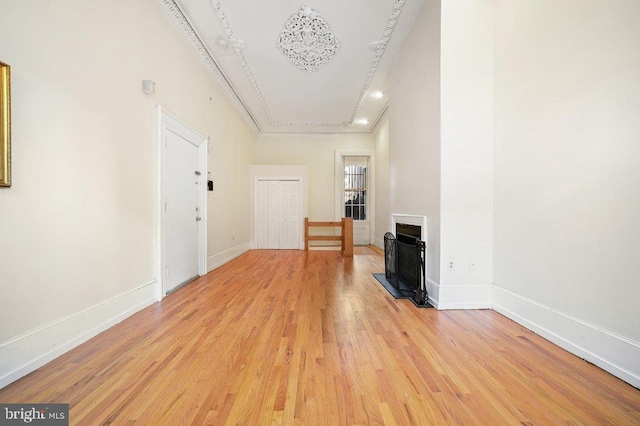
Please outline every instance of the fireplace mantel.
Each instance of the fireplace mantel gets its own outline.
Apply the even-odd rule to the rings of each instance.
[[[400,223],[412,225],[421,227],[421,240],[427,243],[427,215],[395,214],[391,214],[391,231],[395,236],[396,228],[396,223]]]

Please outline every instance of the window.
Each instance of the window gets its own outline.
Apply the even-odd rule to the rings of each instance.
[[[356,220],[367,220],[367,173],[368,159],[360,157],[345,157],[344,176],[344,198],[345,208],[344,217]]]

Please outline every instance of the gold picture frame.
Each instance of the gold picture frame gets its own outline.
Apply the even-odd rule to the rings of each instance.
[[[11,90],[10,66],[0,61],[0,187],[11,187],[11,104],[10,100]]]

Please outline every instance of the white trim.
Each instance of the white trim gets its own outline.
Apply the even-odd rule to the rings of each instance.
[[[445,310],[468,309],[492,309],[492,284],[445,285],[440,284],[438,290],[438,310]]]
[[[298,217],[299,221],[299,237],[298,250],[304,250],[304,211],[303,213],[305,195],[304,190],[304,178],[300,176],[287,176],[273,177],[263,176],[261,177],[255,177],[253,191],[254,189],[254,241],[252,241],[250,245],[251,249],[258,249],[258,227],[259,229],[258,219],[259,198],[258,191],[258,181],[298,181],[299,189],[299,213]]]
[[[373,243],[373,245],[384,250],[384,239],[374,238]]]
[[[180,120],[158,105],[157,107],[158,125],[157,131],[158,167],[157,179],[158,183],[157,212],[158,222],[157,226],[158,244],[157,295],[157,300],[161,300],[165,295],[164,287],[166,250],[165,243],[165,215],[164,204],[166,200],[166,147],[164,143],[167,131],[173,132],[198,147],[200,173],[199,180],[199,195],[198,193],[201,220],[198,224],[198,272],[200,276],[207,274],[207,201],[206,197],[207,191],[207,155],[208,139],[198,133]]]
[[[251,249],[251,242],[245,242],[222,252],[208,257],[207,262],[207,272],[210,272],[215,269],[221,266],[238,257]]]
[[[427,282],[426,284],[429,303],[437,309],[440,310],[439,302],[439,294],[440,284],[437,282],[427,277]]]
[[[345,135],[356,136],[371,136],[373,132],[365,131],[351,131],[329,132],[314,132],[312,131],[304,133],[302,132],[286,132],[262,132],[258,134],[258,138],[281,138],[284,136],[296,137],[300,138],[329,137],[344,137]]]
[[[371,134],[376,134],[378,131],[381,124],[382,123],[387,119],[388,115],[389,104],[387,102],[384,107],[382,111],[377,118],[374,123],[371,129]]]
[[[397,214],[391,214],[391,228],[389,231],[395,235],[396,231],[396,224],[399,223],[412,225],[417,226],[421,226],[421,240],[427,243],[428,234],[427,233],[427,227],[428,219],[426,215]]]
[[[349,151],[336,149],[334,153],[334,220],[338,221],[342,220],[344,208],[343,194],[344,190],[344,157],[368,157],[369,161],[368,169],[368,186],[367,190],[368,196],[367,204],[368,210],[368,220],[370,223],[370,234],[369,241],[374,241],[375,237],[375,151],[371,150],[361,150]]]
[[[182,9],[176,4],[175,0],[156,0],[163,10],[169,19],[186,40],[205,67],[217,81],[227,97],[245,121],[252,131],[260,133],[261,130],[255,119],[243,101],[223,73],[203,42],[204,38],[199,34],[197,28],[192,26]]]
[[[0,389],[41,367],[61,355],[87,341],[107,329],[156,302],[155,291],[156,279],[147,283],[60,319],[56,320],[33,329],[0,343]]]
[[[209,138],[207,137],[199,147],[199,164],[201,173],[199,189],[199,200],[200,216],[202,219],[200,222],[198,240],[199,245],[198,254],[198,272],[200,276],[206,275],[207,271],[207,258],[208,236],[208,202],[207,198],[208,182],[208,154]]]
[[[505,289],[494,284],[492,294],[492,309],[511,319],[562,348],[590,362],[627,382],[640,389],[640,343],[632,339],[583,320]]]

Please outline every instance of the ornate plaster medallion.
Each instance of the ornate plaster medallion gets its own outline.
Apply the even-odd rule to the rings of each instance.
[[[327,64],[336,54],[340,47],[340,43],[332,32],[326,20],[320,16],[319,12],[303,5],[298,12],[290,17],[279,37],[277,44],[278,49],[299,69],[308,73],[317,71]]]

